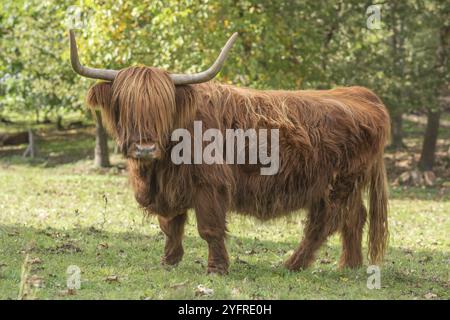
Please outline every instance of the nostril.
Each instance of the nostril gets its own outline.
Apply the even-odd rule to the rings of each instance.
[[[152,158],[154,154],[157,150],[157,148],[156,144],[151,144],[145,145],[135,144],[135,147],[133,153],[134,153],[134,157],[139,158],[145,158],[149,157]]]

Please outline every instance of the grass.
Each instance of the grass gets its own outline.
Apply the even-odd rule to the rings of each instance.
[[[231,261],[230,274],[224,277],[206,275],[207,245],[198,235],[192,212],[184,240],[185,254],[183,261],[175,268],[164,267],[159,264],[165,240],[154,218],[145,218],[135,202],[124,171],[118,166],[104,170],[92,169],[92,128],[58,133],[42,128],[39,150],[41,157],[33,160],[24,160],[18,156],[23,148],[0,148],[0,299],[32,298],[41,299],[220,299],[450,299],[450,257],[450,191],[444,187],[429,188],[391,187],[390,218],[391,240],[386,260],[381,269],[381,290],[367,289],[367,262],[360,270],[338,270],[337,263],[340,252],[340,236],[333,236],[320,251],[316,262],[310,269],[295,273],[288,272],[281,265],[297,245],[302,233],[302,213],[287,219],[282,219],[263,224],[255,220],[231,214],[229,220],[230,235],[227,241]],[[74,265],[81,269],[81,289],[74,291],[67,291],[67,268]],[[213,296],[199,296],[196,288],[199,284],[214,290]],[[112,162],[116,164],[123,163],[119,156],[113,155]]]

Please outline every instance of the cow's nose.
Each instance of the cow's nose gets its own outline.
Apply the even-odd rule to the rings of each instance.
[[[137,150],[136,151],[137,153],[141,153],[143,155],[152,154],[155,150],[156,152],[156,146],[155,144],[151,145],[141,145],[137,144],[136,147]]]
[[[130,154],[133,157],[139,159],[153,159],[156,151],[157,149],[156,144],[135,144],[135,147]]]

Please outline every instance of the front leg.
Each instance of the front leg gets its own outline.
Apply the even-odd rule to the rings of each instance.
[[[187,214],[183,213],[172,218],[166,218],[158,215],[158,219],[160,226],[161,230],[165,233],[166,237],[164,256],[162,258],[162,264],[175,265],[179,263],[182,259],[184,252],[182,245],[182,239],[184,232],[184,228],[187,218]]]
[[[225,274],[228,272],[229,260],[225,244],[226,226],[226,214],[228,203],[226,192],[221,194],[213,188],[208,187],[197,189],[195,203],[195,209],[199,234],[208,244],[209,253],[208,254],[208,264],[207,273]]]

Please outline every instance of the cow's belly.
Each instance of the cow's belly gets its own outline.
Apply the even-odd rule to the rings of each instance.
[[[234,211],[241,214],[250,215],[262,220],[267,220],[289,214],[299,210],[305,207],[307,202],[307,190],[309,186],[305,185],[305,179],[298,175],[286,176],[282,174],[270,176],[265,176],[257,174],[242,174],[237,180],[235,197],[234,202]]]

